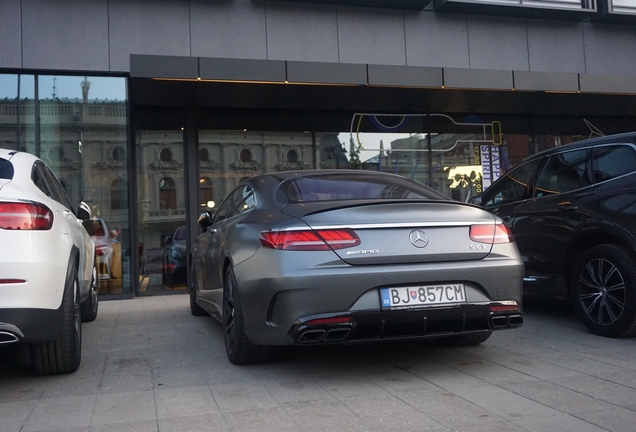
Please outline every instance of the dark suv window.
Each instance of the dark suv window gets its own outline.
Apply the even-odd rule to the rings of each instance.
[[[611,179],[625,174],[636,171],[636,155],[632,147],[625,145],[614,145],[610,146],[598,147],[594,149],[593,166],[594,182],[597,183]]]
[[[533,175],[544,159],[540,159],[521,165],[513,170],[495,184],[492,188],[487,191],[486,200],[483,204],[486,207],[524,199],[530,197],[530,181]]]
[[[586,170],[586,165],[590,152],[589,148],[551,155],[537,180],[535,196],[539,197],[554,194],[567,192],[590,185]]]

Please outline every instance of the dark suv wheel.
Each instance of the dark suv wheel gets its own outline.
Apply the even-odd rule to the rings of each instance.
[[[575,267],[572,280],[572,294],[575,307],[585,324],[592,333],[608,337],[628,337],[636,334],[636,258],[625,248],[618,245],[607,244],[593,247],[586,251],[580,258]]]

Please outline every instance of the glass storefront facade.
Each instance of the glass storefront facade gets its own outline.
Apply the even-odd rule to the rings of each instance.
[[[135,134],[137,152],[138,216],[139,288],[140,295],[183,291],[186,287],[187,273],[186,232],[182,227],[186,226],[185,210],[186,206],[185,188],[183,131],[179,130],[137,130]]]
[[[498,121],[483,122],[478,118],[464,118],[462,122],[446,114],[343,114],[338,124],[351,124],[349,130],[297,131],[290,120],[289,130],[223,130],[200,120],[210,114],[191,110],[202,126],[192,129],[193,145],[187,146],[186,114],[181,126],[163,124],[161,115],[137,128],[132,123],[128,105],[127,78],[119,77],[0,74],[0,146],[34,153],[43,159],[59,177],[73,203],[84,201],[91,207],[93,218],[87,225],[98,246],[101,295],[147,295],[185,292],[188,281],[188,247],[197,228],[190,227],[202,211],[214,212],[225,198],[242,180],[258,174],[290,170],[323,169],[359,169],[388,172],[407,177],[428,185],[454,199],[462,201],[480,193],[502,174],[532,153],[588,137],[521,134],[506,134]],[[442,130],[427,130],[428,116],[442,120]],[[188,160],[197,161],[187,170]],[[188,149],[195,157],[188,157]]]
[[[30,152],[44,160],[60,180],[74,206],[84,200],[92,210],[92,220],[86,222],[87,229],[96,242],[99,276],[100,294],[132,294],[133,288],[129,272],[130,248],[131,242],[130,227],[128,171],[129,167],[129,131],[126,79],[122,77],[104,77],[16,74],[0,74],[0,147]]]

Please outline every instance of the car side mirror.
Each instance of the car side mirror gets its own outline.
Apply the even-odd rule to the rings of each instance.
[[[207,211],[202,212],[198,219],[198,223],[204,232],[212,225],[212,216],[211,212]]]
[[[165,244],[168,245],[172,243],[172,236],[166,236],[165,239]]]
[[[78,207],[78,219],[83,220],[89,220],[91,217],[91,212],[90,208],[85,202],[81,201],[79,206]]]

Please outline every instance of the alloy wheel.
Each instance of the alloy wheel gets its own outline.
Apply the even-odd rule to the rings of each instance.
[[[226,273],[226,282],[224,291],[223,310],[223,318],[226,348],[228,352],[232,352],[236,336],[235,317],[235,284],[231,272]]]
[[[596,258],[589,261],[583,268],[579,277],[579,300],[586,316],[593,322],[599,325],[605,326],[614,324],[621,316],[625,308],[627,291],[626,293],[625,281],[620,271],[612,262],[602,258]]]
[[[79,287],[76,279],[74,283],[74,293],[73,312],[74,336],[77,346],[80,346],[81,342],[81,305],[79,291]]]
[[[89,292],[90,298],[90,302],[93,312],[97,310],[99,290],[98,281],[98,277],[97,268],[93,267],[92,273],[90,293]]]

